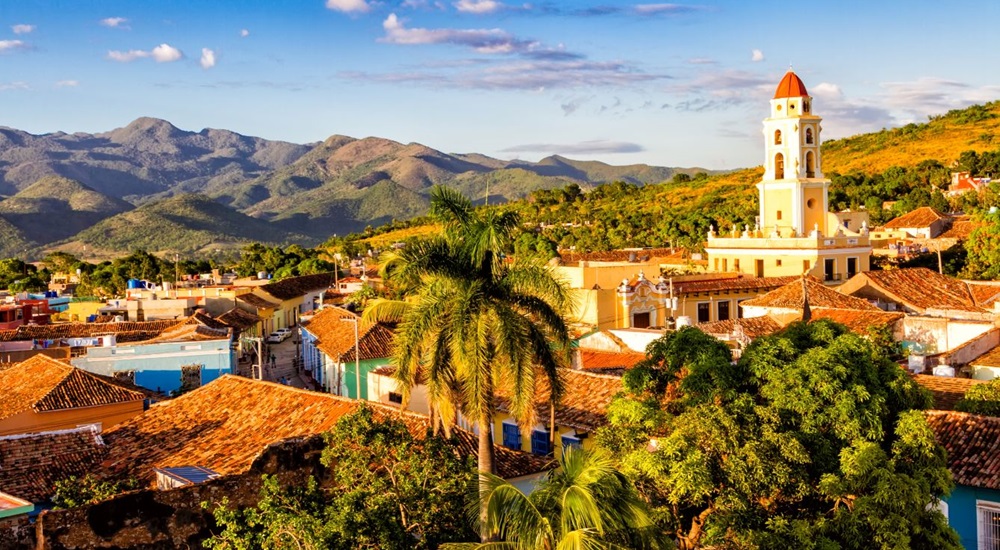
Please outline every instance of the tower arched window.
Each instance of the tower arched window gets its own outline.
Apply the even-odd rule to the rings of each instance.
[[[811,178],[815,177],[814,159],[814,155],[812,151],[806,152],[806,177]]]
[[[813,144],[814,142],[813,133],[812,128],[806,128],[805,133],[805,140],[806,144]]]
[[[776,130],[774,136],[774,144],[777,145],[781,145],[782,143],[782,135],[781,130]]]
[[[775,157],[775,179],[784,179],[784,159],[782,153],[777,153]]]

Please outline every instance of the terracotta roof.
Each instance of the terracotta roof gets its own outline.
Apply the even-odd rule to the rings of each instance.
[[[968,363],[972,365],[988,367],[1000,367],[1000,346],[998,346]]]
[[[808,93],[802,81],[793,71],[789,70],[779,83],[773,99],[787,98],[792,97],[808,97]]]
[[[996,282],[968,282],[968,287],[976,304],[981,307],[986,308],[993,308],[994,304],[1000,297],[1000,283]]]
[[[929,207],[920,207],[908,213],[896,218],[885,224],[884,228],[889,229],[923,228],[928,227],[933,223],[947,218],[947,215]]]
[[[54,483],[71,477],[84,475],[103,459],[106,449],[95,427],[89,426],[75,429],[0,437],[0,491],[36,503],[48,500],[54,493]]]
[[[354,318],[358,324],[358,348],[361,360],[391,357],[393,349],[393,332],[383,325],[363,321],[359,316],[345,309],[337,307],[324,307],[321,311],[302,324],[303,328],[316,337],[316,347],[333,359],[340,357],[343,362],[354,361],[355,336],[353,323],[343,321]]]
[[[330,430],[341,417],[354,411],[361,402],[329,394],[308,391],[279,384],[248,379],[232,375],[225,375],[210,383],[172,400],[152,406],[148,411],[104,432],[103,436],[109,448],[108,456],[103,465],[103,475],[110,478],[133,477],[150,482],[153,476],[153,469],[197,465],[211,469],[223,475],[244,473],[268,445],[288,439],[315,435]],[[523,453],[497,448],[497,461],[499,474],[508,478],[544,471],[548,464]],[[368,402],[378,415],[401,419],[417,437],[425,434],[430,426],[429,419],[424,416]],[[476,435],[456,429],[460,454],[475,455],[477,451]]]
[[[850,309],[864,311],[882,311],[866,300],[843,294],[826,286],[812,277],[806,277],[805,284],[808,295],[810,308],[823,308]],[[794,281],[790,282],[775,290],[749,300],[741,302],[741,306],[750,306],[767,308],[802,309],[803,303],[803,286],[801,277],[794,277]]]
[[[247,294],[242,294],[236,297],[236,300],[246,303],[256,309],[275,309],[280,307],[280,304],[271,301],[252,293],[245,293]]]
[[[555,419],[557,424],[589,432],[607,423],[607,409],[614,395],[622,390],[621,378],[617,376],[591,373],[570,369],[559,369],[564,385],[564,393],[555,410]],[[548,424],[550,416],[549,408],[550,390],[548,382],[539,376],[537,380],[536,393],[536,412],[540,423]],[[509,412],[509,392],[502,388],[497,388],[497,408],[505,412]]]
[[[283,279],[279,281],[266,284],[259,287],[263,291],[280,300],[287,300],[302,296],[310,292],[327,289],[333,284],[334,278],[334,273],[324,273]]]
[[[560,251],[560,260],[563,265],[577,264],[581,261],[606,262],[628,262],[634,254],[637,262],[652,259],[656,259],[681,263],[686,261],[684,248],[650,248],[635,250],[620,250],[589,252]]]
[[[217,320],[227,326],[240,330],[244,330],[253,326],[263,320],[258,316],[243,309],[239,308],[233,308],[218,317]]]
[[[674,290],[676,294],[685,294],[699,292],[707,292],[723,290],[753,290],[774,289],[800,279],[796,276],[784,277],[758,277],[738,276],[738,277],[707,280],[702,281],[674,282]]]
[[[816,308],[811,310],[812,320],[827,319],[844,325],[853,332],[860,335],[867,335],[869,327],[878,327],[890,325],[906,317],[902,312],[887,312],[876,309],[875,311],[846,310],[838,309]]]
[[[935,308],[979,312],[984,311],[976,305],[968,284],[958,279],[942,275],[928,268],[902,268],[889,270],[870,271],[859,274],[858,277],[866,277],[870,284],[880,290],[894,296],[902,302],[920,309]]]
[[[965,239],[969,237],[974,230],[984,225],[983,222],[976,221],[967,216],[961,216],[955,218],[950,228],[937,237],[943,239]]]
[[[646,358],[645,353],[629,352],[616,352],[585,349],[579,349],[580,363],[582,369],[589,371],[602,371],[610,369],[621,370],[630,368]]]
[[[217,329],[204,325],[196,324],[182,324],[165,331],[159,335],[151,339],[134,343],[135,345],[159,343],[176,342],[206,341],[227,339],[231,338],[231,329],[228,327]]]
[[[117,340],[121,341],[122,335],[134,334],[150,334],[157,335],[167,329],[187,321],[186,320],[163,320],[139,322],[95,323],[61,323],[46,325],[23,325],[12,331],[0,331],[0,341],[41,340],[57,340],[69,338],[84,338],[108,334],[115,334]]]
[[[743,336],[751,340],[772,334],[780,330],[782,326],[768,315],[758,317],[733,319],[708,323],[697,324],[697,328],[710,335],[731,336]]]
[[[971,387],[980,384],[987,382],[969,378],[949,377],[916,374],[912,376],[917,383],[933,393],[934,409],[941,410],[954,410],[955,405]]]
[[[45,412],[144,400],[145,395],[110,383],[85,371],[42,355],[37,355],[19,364],[0,371],[0,420],[26,411]]]
[[[925,411],[924,415],[933,430],[938,441],[947,451],[947,463],[955,482],[966,486],[1000,490],[1000,418],[948,411]]]
[[[225,329],[229,327],[226,324],[213,317],[207,313],[201,310],[197,310],[187,321],[188,324],[199,324],[215,329]]]

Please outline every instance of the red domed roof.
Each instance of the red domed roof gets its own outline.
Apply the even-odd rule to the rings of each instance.
[[[794,97],[807,97],[808,93],[802,81],[793,71],[789,70],[784,76],[780,82],[775,92],[774,99]]]

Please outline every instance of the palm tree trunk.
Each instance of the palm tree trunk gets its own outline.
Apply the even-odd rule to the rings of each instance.
[[[495,473],[495,458],[491,427],[492,423],[492,418],[487,414],[481,417],[479,422],[478,453],[478,471],[480,475],[480,526],[481,542],[489,542],[489,534],[486,529],[488,515],[485,497],[486,487],[482,480],[482,474],[487,473]]]

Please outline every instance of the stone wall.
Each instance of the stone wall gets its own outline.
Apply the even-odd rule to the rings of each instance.
[[[283,484],[302,484],[309,476],[322,474],[319,458],[324,445],[321,435],[302,440],[292,440],[271,445],[255,461],[247,473],[219,478],[205,483],[167,491],[149,490],[134,491],[97,504],[68,510],[48,510],[38,516],[32,536],[0,524],[0,541],[17,540],[17,544],[8,547],[0,544],[0,550],[23,548],[62,550],[99,548],[112,549],[124,548],[147,549],[200,548],[202,540],[209,536],[215,526],[211,511],[202,507],[202,502],[217,503],[227,497],[231,506],[247,506],[257,503],[263,474],[276,475]]]

